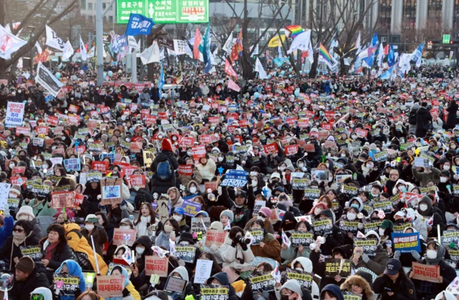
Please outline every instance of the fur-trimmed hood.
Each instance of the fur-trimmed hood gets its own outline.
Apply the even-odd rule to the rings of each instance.
[[[375,300],[375,295],[371,288],[370,284],[362,277],[358,275],[353,275],[349,277],[345,280],[345,282],[341,285],[340,289],[343,291],[351,291],[352,289],[352,284],[356,284],[362,287],[363,289],[364,296],[366,296],[366,300]]]

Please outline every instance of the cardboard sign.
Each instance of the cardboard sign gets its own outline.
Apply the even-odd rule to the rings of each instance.
[[[259,245],[259,243],[263,241],[264,237],[264,232],[261,230],[252,230],[254,231],[249,231],[252,236],[252,241],[251,245]]]
[[[331,277],[335,277],[335,275],[339,275],[344,278],[350,276],[351,268],[351,263],[349,259],[338,259],[326,258],[325,261],[325,276]]]
[[[178,169],[178,173],[181,175],[186,176],[191,176],[193,173],[193,166],[191,165],[179,165]]]
[[[192,147],[192,155],[194,160],[198,160],[199,158],[207,156],[206,155],[206,149],[205,145],[196,145]]]
[[[21,126],[23,122],[25,108],[25,104],[23,103],[12,102],[8,101],[7,105],[7,109],[5,121],[5,126],[10,127]]]
[[[301,245],[305,247],[309,247],[310,244],[314,242],[314,236],[312,233],[308,232],[302,232],[296,231],[298,232],[292,232],[290,238],[290,240],[292,244],[292,246],[297,247]]]
[[[211,223],[210,218],[208,217],[202,218],[200,217],[196,217],[198,218],[193,217],[191,221],[191,228],[190,232],[193,234],[194,233],[202,232],[200,233],[205,234],[210,227]]]
[[[96,171],[104,173],[108,170],[109,170],[109,162],[105,161],[93,161],[92,164],[91,168]]]
[[[161,277],[167,277],[168,275],[168,257],[160,258],[162,257],[156,256],[145,256],[145,274],[148,276],[155,274]]]
[[[391,233],[391,235],[393,243],[394,251],[399,250],[403,253],[408,253],[414,250],[418,252],[421,252],[421,248],[419,238],[419,232],[416,232],[412,233]]]
[[[135,241],[136,237],[136,229],[130,229],[114,228],[113,244],[117,246],[121,245],[125,245],[132,246]]]
[[[196,252],[196,248],[192,246],[176,246],[175,248],[176,252],[175,253],[175,257],[180,260],[182,260],[187,263],[193,263],[195,258]]]
[[[298,145],[296,144],[294,145],[289,145],[285,147],[285,155],[287,156],[294,155],[298,153]]]
[[[270,144],[264,145],[263,148],[265,153],[268,154],[274,154],[278,153],[278,145],[276,143],[272,143]]]
[[[67,208],[75,208],[74,197],[75,199],[75,192],[53,192],[52,195],[52,207],[56,209]]]
[[[440,271],[440,266],[438,265],[427,265],[415,262],[413,262],[412,265],[412,270],[413,274],[412,278],[414,279],[436,283],[439,283]]]
[[[219,230],[211,229],[207,231],[206,237],[206,241],[205,245],[206,247],[210,247],[214,244],[220,247],[224,242],[227,233],[223,230]]]
[[[148,168],[150,167],[155,158],[153,151],[147,150],[143,150],[143,157],[144,165]]]
[[[119,276],[111,275],[109,276],[97,276],[97,293],[100,297],[105,298],[113,298],[118,297],[123,298],[124,282],[124,276]]]
[[[100,181],[101,185],[101,194],[102,198],[100,204],[101,205],[110,205],[119,204],[123,201],[122,194],[122,179],[120,178],[106,178]]]
[[[129,179],[131,187],[132,186],[137,186],[141,188],[145,188],[146,186],[146,180],[145,175],[139,174],[135,174],[137,175],[130,175]]]
[[[276,283],[276,281],[272,275],[270,274],[264,274],[266,275],[261,275],[257,276],[251,275],[249,279],[251,286],[253,292],[258,292],[262,293],[263,291],[270,292],[274,291],[274,287]]]
[[[240,188],[244,187],[247,183],[247,174],[245,171],[239,170],[229,170],[225,175],[225,177],[223,181],[222,181],[220,185],[223,186],[240,187]]]

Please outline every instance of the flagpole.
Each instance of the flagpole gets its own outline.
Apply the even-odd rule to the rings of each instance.
[[[97,84],[98,86],[102,86],[104,80],[103,75],[103,19],[103,14],[102,1],[96,1],[96,47],[97,59],[96,63],[97,69]]]

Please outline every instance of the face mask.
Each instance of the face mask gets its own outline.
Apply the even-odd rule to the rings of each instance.
[[[444,165],[443,168],[443,170],[448,171],[450,170],[450,166],[448,165]]]
[[[298,271],[303,271],[303,269],[299,267],[294,269]]]
[[[48,169],[48,165],[46,164],[44,164],[42,165],[43,169]]]
[[[451,145],[450,148],[454,150],[456,149],[456,145]]]
[[[406,187],[404,186],[399,186],[399,191],[405,192],[406,191]]]
[[[262,220],[264,223],[265,220],[266,219],[260,216],[257,216],[257,220]]]
[[[298,163],[298,167],[301,168],[304,166],[304,163]]]
[[[187,151],[187,155],[190,156],[192,156],[192,151]]]
[[[92,231],[94,229],[94,225],[92,224],[86,224],[85,227],[87,230]]]
[[[25,234],[23,231],[22,233],[16,232],[13,231],[13,236],[19,238],[21,238],[25,236]]]
[[[356,139],[358,137],[356,135],[352,135],[351,137],[352,139]]]
[[[349,207],[352,207],[358,209],[359,209],[359,205],[357,204],[353,204]]]
[[[132,228],[128,225],[121,225],[120,228],[123,229],[130,229]]]
[[[15,167],[15,164],[9,164],[9,168],[11,169]]]
[[[344,157],[345,159],[346,155],[345,153],[341,153],[340,155],[343,159]]]
[[[252,180],[252,186],[255,187],[258,185],[258,181]]]
[[[283,172],[286,168],[285,166],[281,166],[280,168],[279,166],[279,170]]]
[[[141,247],[137,247],[135,248],[136,252],[137,253],[141,255],[144,253],[145,249],[146,248]]]
[[[164,225],[164,230],[166,233],[170,233],[173,229],[173,227],[169,225]]]
[[[314,214],[317,215],[323,210],[319,208],[317,208],[314,210]]]
[[[196,191],[196,187],[192,186],[191,188],[190,186],[190,191],[193,195]]]
[[[221,162],[223,161],[223,157],[218,157],[218,161]]]
[[[327,169],[329,167],[329,163],[326,163]]]
[[[427,258],[430,259],[436,259],[437,257],[437,252],[434,250],[427,250],[426,253]]]
[[[371,164],[367,164],[367,168],[370,169],[371,169],[375,166]]]
[[[379,230],[379,235],[382,236],[384,235],[385,231],[385,229],[379,228],[378,232]]]
[[[347,219],[352,221],[356,219],[356,214],[351,212],[348,212],[347,215]]]
[[[440,182],[442,183],[446,183],[447,182],[447,178],[445,177],[440,177]]]
[[[426,204],[421,204],[420,203],[419,208],[421,211],[426,211],[428,209],[428,205]]]
[[[173,218],[178,222],[180,222],[182,220],[182,216],[178,216],[174,215]]]

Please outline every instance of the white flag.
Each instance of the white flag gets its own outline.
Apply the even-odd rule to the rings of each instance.
[[[142,61],[142,62],[144,65],[149,64],[155,62],[160,62],[160,54],[159,47],[156,41],[153,41],[152,45],[148,48],[143,51],[139,56]]]
[[[87,59],[87,55],[88,57],[86,50],[85,45],[82,40],[80,35],[80,52],[82,61],[86,61]]]
[[[384,50],[383,43],[381,42],[379,47],[377,61],[378,59],[378,67],[382,67],[384,56]]]
[[[253,50],[252,56],[260,55],[259,54],[259,47],[258,43],[255,47],[254,52]]]
[[[92,47],[87,54],[87,58],[93,58],[95,55],[95,47]]]
[[[193,57],[193,53],[188,43],[188,41],[184,40],[182,40],[174,39],[174,51],[177,56],[179,56],[185,54],[189,55],[192,59]]]
[[[63,52],[66,46],[66,45],[49,26],[46,25],[46,45],[47,45],[52,48],[56,49]]]
[[[163,47],[160,52],[160,56],[158,57],[160,57],[160,61],[164,59],[165,59],[165,52]]]
[[[357,49],[357,53],[359,53],[361,48],[361,34],[360,31],[356,41],[355,48]]]
[[[27,42],[17,37],[12,34],[7,32],[4,27],[0,25],[0,57],[7,60],[11,58],[11,54],[17,51],[27,43]]]
[[[136,51],[134,50],[140,51],[140,48],[134,36],[128,36],[128,42],[129,52],[130,54],[132,50]]]
[[[38,44],[38,40],[35,44],[36,49],[37,47],[37,52],[40,54],[42,54],[42,49],[39,43]]]
[[[63,53],[63,58],[64,60],[68,60],[74,53],[74,50],[70,42],[71,41],[67,41],[67,44],[66,42],[65,47]]]
[[[260,79],[264,79],[268,78],[268,77],[258,57],[257,58],[256,60],[255,71],[259,73],[259,77]]]
[[[223,50],[229,54],[229,52],[230,54],[232,49],[233,43],[233,32],[231,32],[230,35],[229,35],[227,40],[222,48]]]
[[[290,54],[296,50],[307,51],[310,47],[311,30],[307,30],[295,37],[291,44],[287,54]]]

